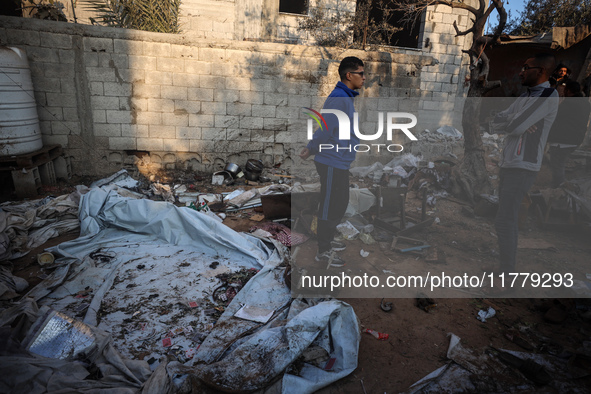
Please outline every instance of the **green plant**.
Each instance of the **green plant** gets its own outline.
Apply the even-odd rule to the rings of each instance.
[[[88,0],[91,8],[100,15],[96,18],[89,18],[93,24],[102,25],[155,32],[170,33],[180,33],[179,11],[181,0]]]

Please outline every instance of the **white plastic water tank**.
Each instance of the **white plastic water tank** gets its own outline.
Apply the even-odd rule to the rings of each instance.
[[[23,50],[12,47],[0,46],[0,156],[8,156],[24,154],[36,151],[43,147],[35,98],[31,76],[26,54]]]

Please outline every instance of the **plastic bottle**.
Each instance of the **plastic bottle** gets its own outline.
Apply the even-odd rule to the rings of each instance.
[[[364,332],[372,335],[377,339],[381,340],[385,340],[389,339],[389,334],[377,332],[377,331],[370,329],[365,329]]]

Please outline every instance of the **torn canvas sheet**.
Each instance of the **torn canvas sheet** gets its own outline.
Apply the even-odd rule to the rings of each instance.
[[[128,358],[157,360],[172,354],[187,368],[194,364],[192,369],[184,371],[185,377],[198,378],[214,386],[226,383],[214,379],[217,368],[240,371],[251,351],[260,350],[252,355],[274,360],[276,366],[251,383],[262,387],[283,374],[285,367],[293,362],[310,343],[317,341],[336,359],[333,371],[325,371],[316,367],[305,367],[298,377],[290,378],[299,382],[284,386],[283,392],[290,392],[290,387],[304,388],[293,392],[312,392],[348,374],[356,367],[359,331],[352,307],[337,301],[308,308],[294,308],[283,278],[284,268],[276,268],[284,259],[285,248],[277,242],[270,244],[247,234],[240,234],[219,222],[188,208],[179,208],[170,203],[124,198],[113,190],[93,189],[82,198],[80,205],[81,237],[50,249],[58,257],[55,270],[46,280],[29,292],[28,296],[47,306],[112,335],[114,347]],[[220,276],[238,273],[245,269],[260,270],[229,303],[219,303]],[[216,347],[217,358],[204,363],[202,352],[225,329],[244,334],[245,326],[250,335],[233,338],[230,351],[237,351],[235,357],[225,358]],[[233,315],[244,305],[275,311],[267,324],[240,319]],[[231,375],[233,384],[239,384],[240,376],[249,380],[248,371]],[[150,384],[162,385],[161,381],[150,379],[143,387],[148,391]],[[178,379],[170,379],[170,387],[173,392],[178,389]],[[288,348],[272,346],[288,341]]]
[[[0,347],[2,351],[0,383],[0,393],[35,393],[60,392],[97,394],[106,392],[129,393],[137,393],[150,375],[150,369],[146,361],[129,360],[121,357],[113,347],[110,336],[102,331],[58,314],[46,307],[39,309],[31,299],[24,299],[18,305],[0,312]],[[80,343],[80,337],[85,339]]]
[[[5,203],[0,205],[0,233],[6,234],[10,241],[10,245],[6,254],[10,254],[8,259],[14,259],[24,256],[32,249],[44,243],[51,238],[79,230],[78,209],[81,194],[86,191],[84,186],[75,192],[55,198],[47,197],[43,199],[16,203],[12,202]]]

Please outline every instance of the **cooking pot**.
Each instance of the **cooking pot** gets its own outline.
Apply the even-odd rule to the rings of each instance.
[[[260,160],[250,159],[249,159],[246,164],[245,169],[250,172],[260,174],[263,170],[264,166],[262,162]]]
[[[227,163],[225,167],[224,166],[224,171],[226,171],[232,175],[232,177],[236,177],[241,171],[241,167],[234,163]]]
[[[248,181],[258,181],[259,179],[260,174],[258,173],[247,171],[245,171],[245,176]]]

